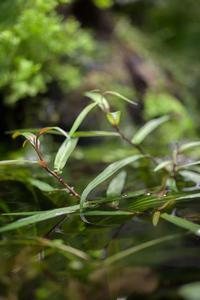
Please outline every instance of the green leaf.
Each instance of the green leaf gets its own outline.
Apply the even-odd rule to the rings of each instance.
[[[50,210],[45,211],[41,211],[31,212],[35,215],[28,216],[30,217],[23,218],[4,226],[0,228],[0,232],[4,232],[13,230],[30,225],[35,224],[39,222],[54,218],[59,216],[76,213],[80,210],[80,205],[73,205],[75,206],[66,207]],[[109,216],[132,215],[132,213],[130,212],[119,210],[113,211],[104,211],[96,210],[98,211],[93,210],[95,211],[86,211],[85,214],[91,216]],[[3,215],[9,215],[16,216],[25,215],[29,214],[29,212],[19,212],[15,213],[8,213]]]
[[[166,182],[166,184],[169,188],[170,191],[178,192],[178,190],[176,181],[173,177],[169,177]]]
[[[119,133],[110,131],[76,131],[73,135],[73,137],[99,137],[114,136],[119,136]]]
[[[84,260],[89,260],[89,256],[84,252],[76,248],[70,246],[63,243],[63,240],[51,240],[43,238],[37,238],[37,241],[43,246],[49,247],[54,249],[59,250],[67,254],[69,254],[75,256]]]
[[[112,95],[117,97],[131,104],[136,105],[137,105],[137,103],[131,100],[117,92],[113,91],[106,91],[104,94]]]
[[[146,196],[140,197],[132,202],[131,201],[127,209],[134,211],[138,211],[142,212],[145,211],[149,209],[154,209],[159,208],[167,203],[177,203],[186,201],[199,200],[200,198],[200,193],[188,193],[183,195],[183,196],[178,193],[170,195],[171,194],[162,197],[158,197],[158,196],[153,194],[147,193]]]
[[[126,176],[127,175],[125,171],[121,171],[120,173],[115,176],[112,180],[109,185],[106,193],[108,197],[111,196],[120,196],[123,190],[125,184]],[[111,205],[115,207],[119,205],[119,199],[112,202]]]
[[[172,215],[166,214],[168,213],[163,213],[162,215],[161,213],[161,218],[162,218],[167,221],[175,225],[188,230],[199,236],[200,236],[200,225],[194,223],[183,218]]]
[[[144,126],[139,129],[133,137],[132,140],[133,143],[138,144],[139,144],[144,141],[145,138],[152,132],[156,129],[162,124],[167,121],[169,121],[170,117],[168,116],[165,116],[151,120],[144,125]]]
[[[34,164],[38,164],[38,162],[36,161],[24,160],[21,159],[17,160],[8,160],[0,161],[0,166],[7,166],[12,165],[10,166],[19,165],[25,165]]]
[[[99,185],[113,175],[119,170],[126,166],[127,165],[136,161],[140,159],[146,157],[143,155],[134,155],[113,163],[111,164],[107,167],[95,178],[87,185],[83,192],[81,196],[80,205],[80,209],[82,213],[83,207],[90,192]],[[82,215],[82,219],[87,222],[84,218]]]
[[[36,135],[32,134],[34,133],[28,132],[22,132],[16,131],[18,132],[15,132],[12,136],[14,139],[18,137],[18,136],[22,136],[34,146],[35,144],[36,139]]]
[[[160,211],[155,211],[153,214],[152,220],[153,226],[157,226],[158,223],[160,218],[160,213],[161,215]]]
[[[83,121],[87,115],[97,104],[96,102],[91,104],[90,104],[83,109],[76,119],[72,126],[72,127],[69,132],[69,136],[73,136],[73,135],[79,127],[80,125]]]
[[[56,155],[54,163],[54,167],[57,172],[63,171],[62,170],[66,164],[67,161],[71,154],[74,150],[77,144],[78,140],[77,138],[73,138],[71,139],[67,139],[63,142]]]
[[[57,132],[66,137],[66,138],[70,138],[69,137],[66,131],[65,131],[59,127],[44,127],[46,128],[42,128],[39,130],[39,134],[41,135],[47,133],[51,133],[52,131],[52,130]]]
[[[170,166],[171,168],[172,164],[172,161],[170,160],[166,161],[164,161],[160,163],[154,168],[154,172],[156,172],[160,170]]]
[[[120,210],[92,210],[88,211],[85,211],[85,215],[94,216],[110,216],[127,215],[133,215],[133,212],[131,212]],[[8,213],[4,213],[1,215],[8,216],[32,216],[37,214],[41,214],[43,212],[39,211],[33,211],[31,212],[20,212]],[[75,212],[74,212],[75,214],[77,213]]]
[[[119,125],[121,116],[121,112],[119,111],[115,111],[117,112],[110,112],[106,114],[106,116],[108,120],[111,125],[115,126]]]
[[[28,181],[28,182],[32,183],[30,184],[36,187],[42,191],[45,192],[50,192],[55,191],[55,188],[54,188],[50,185],[45,182],[44,182],[40,180],[30,178]]]
[[[200,290],[200,281],[195,281],[197,282],[192,282],[184,285],[179,288],[178,292],[180,296],[187,300],[199,300]]]
[[[69,137],[68,133],[59,127],[55,127],[55,126],[53,127],[37,128],[19,129],[13,131],[9,131],[6,133],[11,133],[13,138],[15,138],[21,135],[28,134],[36,133],[45,134],[47,133],[52,134],[56,134],[64,136],[67,138],[69,138]],[[26,137],[25,135],[24,137]]]
[[[122,216],[133,215],[133,213],[131,212],[129,212],[121,210],[106,210],[108,211],[102,210],[91,210],[93,211],[88,211],[84,212],[84,215],[89,216]]]
[[[114,177],[110,183],[108,187],[107,192],[106,191],[107,196],[117,196],[121,195],[122,192],[124,187],[127,173],[124,171],[122,171]]]
[[[81,206],[77,205],[73,205],[75,206],[66,207],[37,213],[32,216],[20,219],[16,221],[4,226],[0,228],[0,232],[8,231],[16,229],[29,225],[33,224],[46,220],[50,219],[66,214],[71,214],[79,210]]]
[[[77,131],[73,133],[72,137],[90,137],[107,136],[118,136],[120,135],[116,132],[110,131]],[[53,134],[56,135],[64,135],[62,132],[57,131],[54,129],[50,129],[47,133]],[[41,130],[39,129],[25,129],[27,130],[31,130],[29,131],[37,133]],[[66,137],[69,137],[69,133],[67,132],[65,132],[65,135]],[[12,133],[14,132],[10,132],[8,133]],[[20,132],[20,131],[21,130],[17,131]]]
[[[86,96],[96,103],[103,111],[108,112],[110,108],[110,106],[108,102],[104,96],[100,93],[95,91],[90,91],[92,92],[86,92],[85,95]]]
[[[200,145],[200,141],[194,141],[196,142],[191,142],[184,144],[183,145],[179,147],[179,153],[180,153],[192,148],[199,147]]]
[[[97,6],[101,9],[107,9],[113,5],[113,0],[93,0],[93,1],[95,4]]]
[[[110,265],[119,261],[126,258],[126,257],[134,254],[138,252],[143,250],[161,243],[166,242],[171,240],[176,239],[182,235],[179,234],[173,234],[175,235],[170,235],[159,238],[145,242],[127,249],[121,251],[111,256],[104,260],[103,264],[107,266],[108,265]]]
[[[200,161],[196,161],[182,165],[179,165],[177,168],[177,170],[185,169],[191,167],[192,166],[199,165],[200,163]]]
[[[122,192],[125,184],[126,176],[126,172],[124,171],[122,171],[114,177],[111,181],[108,187],[107,192],[106,191],[107,196],[117,196],[121,195]]]
[[[196,184],[199,183],[200,183],[200,174],[196,172],[192,171],[184,170],[185,171],[180,171],[179,174],[185,178],[187,180],[195,182]]]

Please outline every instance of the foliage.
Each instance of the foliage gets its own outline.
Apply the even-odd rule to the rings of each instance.
[[[1,237],[0,278],[0,298],[7,300],[14,299],[34,299],[38,300],[57,299],[145,299],[199,299],[199,255],[198,251],[200,230],[199,189],[200,178],[198,101],[199,95],[199,2],[195,0],[186,0],[184,4],[179,0],[166,1],[80,0],[7,0],[0,2],[0,91],[2,99],[0,117],[3,121],[1,132],[12,130],[12,137],[18,139],[10,144],[9,135],[2,136],[0,170],[0,233]],[[84,94],[86,99],[82,99],[84,90],[97,89]],[[84,106],[83,100],[92,102]],[[19,150],[10,150],[11,145]],[[18,147],[21,141],[24,147]]]
[[[21,98],[32,97],[47,90],[47,85],[53,81],[57,81],[61,87],[68,90],[77,87],[80,82],[81,66],[85,58],[93,49],[93,43],[90,35],[81,29],[78,21],[73,18],[69,17],[65,19],[56,12],[56,7],[62,2],[67,4],[72,1],[63,0],[65,1],[56,0],[46,1],[42,0],[32,1],[16,0],[12,1],[8,1],[1,1],[0,6],[0,66],[1,64],[0,88],[4,91],[6,102],[12,104]]]
[[[117,93],[113,92],[107,92],[101,93],[97,91],[93,91],[85,94],[95,103],[90,104],[83,109],[68,132],[58,127],[48,127],[37,130],[33,130],[34,133],[21,131],[14,132],[13,137],[15,138],[20,135],[24,137],[26,142],[28,141],[34,149],[38,157],[38,164],[58,181],[65,189],[69,193],[76,198],[80,199],[80,206],[70,207],[66,209],[60,209],[49,212],[40,213],[27,219],[22,219],[22,222],[13,223],[2,228],[3,231],[7,229],[12,229],[57,216],[75,212],[79,209],[81,214],[83,221],[88,222],[84,216],[83,208],[88,206],[87,198],[90,193],[103,182],[112,176],[121,169],[128,165],[145,158],[154,164],[154,172],[158,172],[163,171],[164,184],[160,188],[161,197],[165,197],[168,190],[175,192],[179,192],[179,176],[181,176],[182,180],[187,179],[187,171],[183,176],[181,172],[199,164],[199,161],[191,161],[188,163],[183,157],[179,163],[179,156],[184,154],[185,151],[199,146],[199,142],[192,142],[179,146],[178,145],[172,150],[171,159],[165,160],[158,159],[145,151],[142,144],[147,136],[164,123],[170,120],[169,116],[164,116],[146,123],[134,136],[132,140],[124,134],[119,126],[120,122],[118,118],[120,111],[117,114],[116,120],[116,112],[112,112],[109,102],[106,98],[108,94],[112,94],[124,101],[127,101],[136,106],[137,104]],[[85,187],[81,195],[77,192],[75,188],[66,183],[61,174],[69,158],[77,146],[78,140],[77,136],[79,127],[91,110],[98,106],[107,117],[107,119],[111,126],[116,132],[120,138],[137,150],[140,154],[129,156],[111,164],[107,167]],[[55,157],[53,169],[49,166],[41,151],[41,138],[45,133],[54,134],[60,134],[66,138],[59,148]],[[153,224],[157,225],[160,217],[179,226],[184,227],[198,234],[198,225],[190,225],[189,221],[182,221],[177,217],[168,217],[167,214],[160,214],[161,211],[173,205],[174,197],[167,197],[161,206],[155,207],[155,211],[153,215]],[[44,183],[34,179],[28,181],[43,191],[51,191],[52,187]],[[113,194],[113,186],[117,184],[117,177],[111,181],[108,188],[107,195],[108,197]],[[27,160],[2,161],[1,165],[5,165],[20,163],[27,163]],[[119,191],[115,195],[120,195],[125,183],[119,183]],[[194,195],[187,195],[190,199],[199,197],[199,194]],[[149,206],[139,206],[140,212]],[[104,213],[99,211],[94,213],[98,215]],[[190,181],[194,178],[189,174]],[[118,209],[113,213],[119,214]],[[85,136],[90,136],[86,131]],[[121,177],[119,172],[120,180],[124,181]],[[137,207],[137,201],[133,204]],[[35,163],[35,161],[30,161],[30,163]],[[179,198],[184,199],[184,196]],[[116,192],[118,189],[116,186]],[[177,196],[175,199],[178,200]]]
[[[18,289],[13,292],[15,296],[24,293],[21,285],[36,280],[42,275],[43,269],[52,277],[52,267],[54,279],[60,278],[60,269],[70,274],[67,280],[67,291],[56,281],[55,287],[50,284],[51,280],[47,278],[33,290],[37,300],[49,298],[49,291],[54,293],[56,297],[74,299],[77,289],[69,286],[73,277],[82,288],[81,282],[87,280],[91,289],[95,287],[95,299],[98,299],[98,289],[90,279],[97,272],[116,270],[118,264],[122,265],[131,262],[133,257],[139,257],[144,262],[146,250],[151,254],[151,264],[155,253],[154,247],[158,247],[167,252],[167,257],[173,257],[173,250],[170,254],[166,245],[175,245],[179,249],[181,241],[188,237],[200,236],[200,227],[197,223],[186,216],[175,215],[175,209],[195,205],[200,198],[200,194],[196,188],[200,178],[199,170],[192,170],[200,164],[199,160],[193,159],[188,160],[188,152],[199,148],[199,141],[186,142],[175,146],[169,155],[168,159],[156,156],[152,153],[146,152],[146,141],[164,126],[171,121],[172,115],[164,115],[149,121],[129,137],[121,128],[121,112],[112,107],[108,97],[111,94],[122,101],[128,101],[130,105],[138,105],[130,100],[117,93],[92,91],[86,94],[93,103],[88,105],[80,112],[69,131],[58,127],[48,127],[37,129],[15,130],[12,134],[13,138],[21,137],[26,140],[22,145],[26,147],[30,146],[36,155],[26,158],[1,161],[0,167],[3,172],[0,182],[6,187],[6,181],[11,181],[13,193],[17,195],[14,182],[23,184],[23,194],[28,193],[29,204],[25,199],[24,208],[15,204],[14,208],[0,200],[1,207],[4,212],[1,216],[2,225],[0,231],[4,238],[1,245],[7,255],[8,247],[19,265],[19,269],[23,268],[23,276],[15,276],[14,280]],[[120,151],[121,142],[129,148],[130,155],[125,151],[122,158],[117,161],[112,156],[112,162],[104,168],[95,166],[95,171],[100,168],[99,174],[92,179],[85,185],[87,178],[84,178],[84,187],[79,186],[77,175],[74,179],[74,186],[70,185],[73,178],[73,167],[79,146],[78,142],[83,138],[91,138],[103,137],[119,139],[119,144],[115,143],[115,152]],[[139,237],[134,232],[134,240],[131,233],[131,243],[122,242],[119,247],[113,246],[118,235],[118,231],[111,240],[107,243],[108,228],[119,225],[120,230],[130,219],[135,222],[133,227],[142,226],[143,222],[147,223],[144,237],[139,230]],[[83,122],[95,109],[100,111],[112,130],[98,131],[79,131]],[[58,135],[64,139],[54,156],[46,154],[45,135]],[[157,179],[140,190],[140,181],[131,176],[142,172],[142,182],[146,173]],[[183,286],[180,290],[180,294],[189,299],[194,295]],[[98,147],[99,161],[103,162],[101,148]],[[43,177],[40,168],[51,176]],[[84,165],[84,160],[79,157],[78,165]],[[160,234],[160,228],[169,226],[169,228]],[[37,253],[38,261],[31,259]],[[32,204],[30,194],[37,203]],[[9,286],[5,288],[10,292],[13,289]],[[99,198],[98,191],[105,196]],[[66,176],[66,168],[71,177]],[[94,292],[88,289],[89,296]],[[188,186],[188,181],[194,185]],[[154,226],[153,230],[149,218]],[[12,232],[16,232],[16,239]],[[19,250],[19,254],[12,253]],[[86,177],[88,172],[82,175]],[[65,231],[61,230],[65,225]],[[55,265],[57,258],[59,263]],[[41,206],[46,203],[46,207]]]

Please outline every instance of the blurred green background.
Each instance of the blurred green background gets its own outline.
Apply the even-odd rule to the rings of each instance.
[[[157,158],[170,159],[173,144],[199,140],[200,132],[199,103],[200,91],[199,86],[200,72],[200,1],[196,0],[0,0],[0,160],[24,158],[30,160],[37,159],[34,151],[29,147],[22,148],[22,139],[12,140],[8,132],[21,128],[39,128],[49,126],[59,126],[66,130],[70,129],[76,117],[90,100],[83,95],[87,91],[97,89],[102,91],[113,90],[137,102],[137,107],[109,96],[109,100],[114,109],[122,111],[121,126],[124,133],[131,137],[145,123],[154,118],[169,114],[172,118],[144,140],[144,150]],[[107,270],[101,264],[105,249],[111,255],[152,239],[179,232],[176,226],[160,221],[159,226],[153,227],[151,223],[152,211],[149,210],[139,217],[116,217],[111,218],[100,216],[94,219],[96,226],[89,226],[81,221],[79,215],[70,216],[62,226],[53,231],[48,245],[38,238],[44,236],[55,224],[55,219],[47,221],[11,232],[5,233],[0,241],[1,250],[0,265],[0,300],[49,300],[68,299],[78,300],[147,299],[151,300],[176,299],[197,300],[199,296],[199,278],[200,272],[199,251],[199,236],[185,236],[130,256]],[[31,167],[5,164],[0,167],[0,208],[3,213],[29,211],[38,211],[69,206],[78,202],[63,191],[53,178],[47,174],[39,167]],[[113,137],[81,139],[62,175],[81,192],[91,180],[111,162],[135,154],[135,150]],[[162,175],[155,173],[148,163],[142,162],[129,167],[124,196],[121,203],[129,204],[138,197],[126,198],[128,193],[142,191],[141,200],[150,197],[149,189],[161,186]],[[95,110],[84,121],[79,130],[113,130],[100,112]],[[52,163],[55,154],[63,139],[56,136],[45,135],[42,151],[48,163]],[[195,222],[200,222],[199,204],[191,201],[178,208],[179,216]],[[200,169],[197,165],[194,173],[198,176],[181,183],[181,193],[185,187],[192,193],[199,190]],[[66,249],[67,245],[77,248],[92,257],[92,261],[85,261],[70,255]],[[199,147],[195,149],[183,158],[183,163],[192,162],[191,158],[199,162]],[[92,196],[105,198],[107,182],[99,187]],[[17,218],[1,215],[1,225],[7,224]]]
[[[199,71],[200,35],[199,20],[200,2],[195,0],[92,0],[28,0],[6,0],[0,2],[0,94],[1,140],[7,142],[5,131],[21,128],[57,125],[68,129],[75,117],[87,102],[83,97],[84,91],[94,89],[118,91],[126,96],[139,102],[137,109],[130,107],[119,107],[127,112],[126,123],[133,127],[143,124],[145,120],[171,112],[175,113],[177,122],[164,127],[164,136],[171,142],[198,134],[200,123],[198,115],[199,107]],[[92,117],[85,126],[91,129],[98,129],[102,121]],[[0,147],[4,154],[5,147]]]

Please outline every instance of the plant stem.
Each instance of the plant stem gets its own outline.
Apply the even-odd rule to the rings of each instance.
[[[75,191],[74,187],[69,186],[60,175],[56,172],[50,169],[48,165],[44,159],[41,152],[40,153],[39,140],[39,136],[41,135],[37,135],[36,137],[35,146],[34,148],[39,158],[39,162],[40,166],[50,174],[61,184],[68,190],[70,194],[79,199],[80,199],[80,197],[79,193]]]
[[[156,159],[149,154],[145,152],[143,148],[139,145],[134,143],[126,136],[125,135],[121,130],[118,125],[112,125],[113,127],[114,128],[121,138],[123,140],[135,148],[142,154],[146,156],[152,161],[154,165],[157,165],[157,163]]]

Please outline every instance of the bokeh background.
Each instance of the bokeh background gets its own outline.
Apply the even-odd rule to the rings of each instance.
[[[56,125],[69,129],[74,119],[87,102],[83,95],[85,91],[96,89],[104,90],[114,90],[140,103],[137,108],[114,103],[126,112],[126,127],[130,126],[132,130],[152,118],[168,113],[174,113],[177,122],[166,126],[162,135],[164,144],[196,135],[199,130],[199,71],[200,35],[199,20],[200,2],[195,0],[53,0],[46,1],[42,0],[7,0],[0,3],[0,87],[1,153],[4,158],[8,150],[16,147],[15,142],[11,146],[10,139],[4,132],[18,128],[29,128]],[[103,120],[96,115],[90,118],[84,123],[83,128],[93,130],[101,128]]]
[[[89,90],[115,91],[138,103],[134,106],[113,96],[107,97],[113,110],[122,112],[120,128],[130,138],[149,120],[166,115],[170,115],[170,121],[166,122],[146,137],[142,145],[143,149],[159,162],[171,160],[177,144],[199,141],[200,133],[200,91],[199,87],[200,73],[200,0],[0,0],[0,160],[4,160],[0,165],[0,213],[26,213],[65,208],[78,202],[37,164],[32,166],[21,163],[17,159],[38,160],[37,156],[30,146],[22,147],[23,139],[12,139],[10,132],[17,129],[38,128],[55,125],[69,131],[74,120],[90,100],[84,95]],[[78,213],[68,217],[63,223],[56,227],[60,216],[16,230],[3,233],[0,243],[1,250],[0,263],[0,300],[7,300],[67,300],[109,300],[116,299],[181,300],[198,300],[200,292],[200,283],[199,235],[185,235],[136,253],[135,252],[105,269],[102,258],[117,254],[148,241],[185,231],[160,219],[157,227],[152,226],[152,216],[156,208],[145,204],[159,201],[175,194],[174,198],[187,193],[197,193],[198,201],[200,174],[199,161],[200,153],[199,146],[180,157],[180,165],[186,165],[186,172],[179,177],[177,190],[175,174],[168,184],[164,172],[155,173],[150,161],[142,160],[127,168],[127,178],[125,172],[123,193],[110,207],[108,202],[102,209],[115,211],[118,204],[127,211],[134,211],[132,204],[143,203],[145,212],[135,216],[88,216],[93,226],[83,223]],[[114,137],[96,137],[80,139],[62,174],[63,178],[81,194],[85,187],[110,163],[138,153],[137,149]],[[56,135],[46,135],[41,138],[42,152],[48,164],[53,167],[53,160],[64,138]],[[81,125],[80,130],[113,130],[101,111],[97,109],[91,112]],[[179,207],[175,213],[184,219],[198,223],[200,219],[199,201],[194,202],[191,194],[187,203],[170,203]],[[89,199],[108,199],[108,182],[104,182],[91,193]],[[67,246],[74,247],[90,257],[91,261],[85,261],[69,253]],[[15,220],[19,217],[0,214],[1,227]],[[195,159],[194,169],[187,171],[187,162],[190,167]]]

